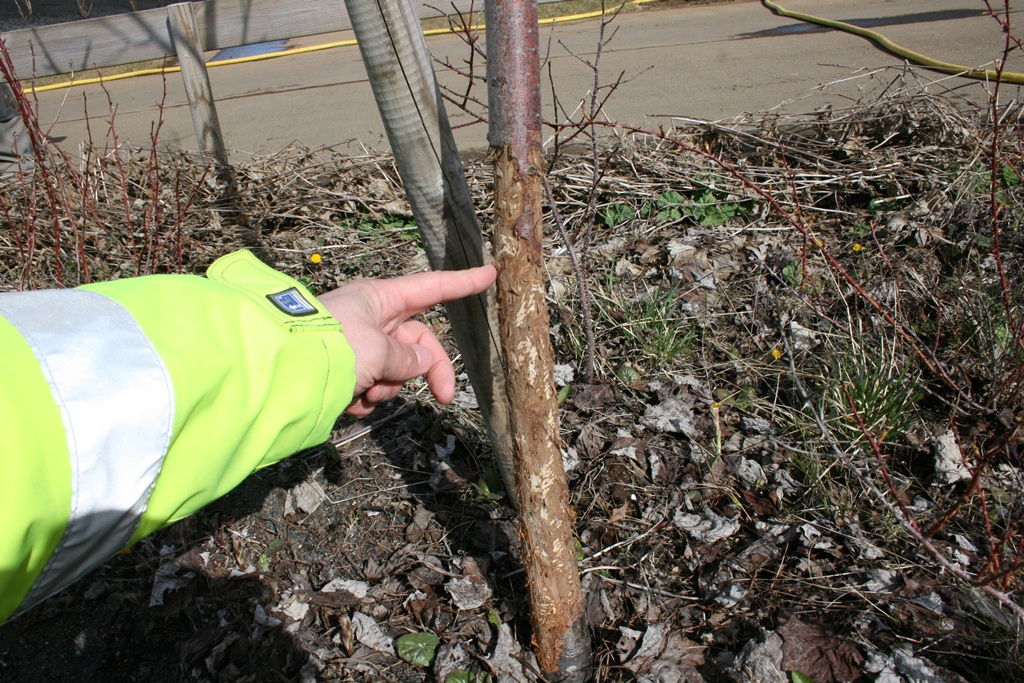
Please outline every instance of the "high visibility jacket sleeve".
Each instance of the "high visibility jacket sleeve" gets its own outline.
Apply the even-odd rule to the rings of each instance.
[[[236,252],[213,263],[206,276],[156,275],[60,290],[0,294],[0,622],[52,595],[143,536],[186,516],[231,490],[253,471],[327,440],[336,419],[352,399],[355,360],[338,323],[300,283],[262,264],[248,252]]]

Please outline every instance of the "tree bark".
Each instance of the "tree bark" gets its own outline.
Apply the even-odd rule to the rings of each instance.
[[[577,564],[567,481],[561,457],[549,316],[545,297],[542,213],[543,194],[537,9],[536,0],[487,0],[489,133],[494,169],[494,242],[500,334],[513,438],[524,561],[530,598],[535,645],[541,670],[550,681],[586,681],[591,671],[591,652]]]

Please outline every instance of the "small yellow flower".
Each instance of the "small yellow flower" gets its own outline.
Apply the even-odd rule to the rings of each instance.
[[[855,243],[852,247],[853,252],[858,252],[862,250],[863,246],[859,243]]]
[[[781,350],[777,348],[773,348],[770,354],[773,359],[777,361],[781,358],[782,354]]]
[[[310,261],[314,264],[318,264],[322,262],[322,257],[320,253],[315,252],[310,255]]]

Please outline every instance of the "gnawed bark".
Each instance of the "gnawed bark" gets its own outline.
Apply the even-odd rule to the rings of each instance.
[[[495,149],[495,212],[494,241],[500,330],[505,364],[505,384],[510,406],[524,560],[530,597],[535,646],[542,671],[552,680],[585,680],[589,674],[591,652],[578,571],[567,482],[561,456],[558,429],[558,411],[542,255],[542,203],[539,144],[531,150],[529,159],[515,159],[509,146]]]

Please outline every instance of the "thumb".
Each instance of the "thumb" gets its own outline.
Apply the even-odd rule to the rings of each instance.
[[[421,345],[403,343],[387,336],[388,347],[384,366],[381,370],[379,380],[386,382],[404,382],[410,379],[423,375],[431,368],[433,361],[430,350]]]

